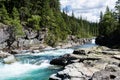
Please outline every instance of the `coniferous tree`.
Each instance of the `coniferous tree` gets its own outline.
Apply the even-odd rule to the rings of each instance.
[[[9,24],[9,18],[10,20],[9,15],[7,11],[5,6],[3,4],[2,7],[0,9],[0,22],[2,22],[6,24]]]
[[[22,25],[21,25],[20,21],[19,14],[18,10],[14,7],[12,12],[12,16],[13,16],[10,22],[11,22],[11,26],[13,26],[14,30],[15,37],[18,37],[24,34],[23,31]]]
[[[100,24],[100,28],[99,29],[100,35],[108,35],[116,29],[116,21],[113,14],[109,9],[107,6],[106,11],[104,15],[102,20],[101,18]]]
[[[118,0],[116,3],[116,7],[115,5],[116,10],[117,18],[119,22],[120,25],[120,0]]]

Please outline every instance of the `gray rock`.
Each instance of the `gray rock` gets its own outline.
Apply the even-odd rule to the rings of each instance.
[[[22,52],[19,50],[13,50],[12,49],[11,54],[20,54]]]
[[[73,54],[83,55],[87,55],[88,54],[90,50],[85,48],[79,48],[81,49],[74,50]]]
[[[32,53],[39,53],[41,51],[39,50],[32,50]]]
[[[32,39],[28,40],[24,39],[19,39],[19,46],[22,47],[31,47],[31,46],[40,44],[40,41],[36,39]]]
[[[0,58],[5,58],[11,55],[12,54],[10,54],[6,52],[0,51]]]
[[[58,58],[54,59],[50,61],[50,64],[57,65],[59,65],[64,66],[73,62],[75,61],[72,61],[77,59],[77,58],[70,55],[70,54],[66,54]]]
[[[113,55],[113,58],[120,60],[120,55]]]
[[[35,32],[31,30],[27,31],[29,30],[25,30],[26,38],[28,39],[32,39],[36,37],[37,36],[37,32]]]
[[[5,42],[4,42],[0,44],[0,49],[3,49],[7,47],[7,43]]]
[[[107,67],[103,70],[99,71],[95,73],[93,74],[95,75],[93,75],[91,80],[120,80],[120,70],[117,66],[111,65],[113,66],[109,65],[111,66],[105,66]]]
[[[16,58],[12,55],[10,56],[9,56],[3,59],[3,62],[6,64],[10,64],[16,62]]]
[[[17,41],[14,41],[12,45],[10,45],[14,48],[18,48],[18,46],[19,46]]]
[[[57,75],[56,74],[52,74],[49,79],[50,80],[63,80],[61,78],[57,77]]]
[[[6,29],[8,28],[3,28],[1,29],[0,30],[0,43],[1,43],[5,42],[8,38],[9,40],[9,34]]]
[[[111,51],[113,50],[109,51],[105,50],[107,51],[102,51],[103,54],[110,55],[115,55],[120,54],[120,52],[118,51]]]
[[[92,76],[95,70],[93,70],[87,67],[85,67],[83,63],[73,63],[71,64],[66,66],[64,70],[58,72],[58,73],[51,76],[52,78],[52,80],[88,80],[90,79],[90,76]],[[54,78],[55,78],[56,79],[54,79]]]

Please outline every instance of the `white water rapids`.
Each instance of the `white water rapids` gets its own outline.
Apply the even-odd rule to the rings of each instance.
[[[18,62],[11,64],[4,64],[0,63],[0,80],[48,80],[48,77],[52,74],[56,72],[57,70],[54,69],[56,68],[50,69],[51,65],[53,68],[54,66],[49,64],[50,60],[59,56],[66,54],[71,54],[74,50],[74,48],[70,48],[68,49],[61,49],[53,50],[45,51],[38,53],[31,54],[19,55],[18,58]],[[95,42],[94,38],[91,42],[93,44],[88,44],[81,46],[76,47],[76,48],[89,47],[94,46]]]

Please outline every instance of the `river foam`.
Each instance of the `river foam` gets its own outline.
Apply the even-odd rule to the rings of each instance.
[[[48,68],[50,65],[48,61],[47,60],[43,61],[40,65],[31,64],[27,64],[17,63],[19,62],[11,64],[0,65],[0,80],[7,80],[7,78],[21,76],[19,75],[24,75],[24,74],[29,72],[32,71],[39,69]]]
[[[69,54],[73,52],[73,49],[58,49],[56,50],[44,51],[43,52],[31,54],[32,55],[37,55],[35,56],[40,55],[41,55],[44,56],[42,55],[47,56],[60,56],[65,54]]]

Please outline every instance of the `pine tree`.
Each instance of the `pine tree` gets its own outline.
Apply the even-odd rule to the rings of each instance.
[[[20,21],[19,14],[18,10],[14,7],[12,11],[12,16],[13,16],[11,20],[11,27],[12,25],[14,29],[14,33],[16,38],[23,35],[24,33],[23,34],[23,29],[21,24]]]
[[[101,22],[99,23],[101,24],[99,29],[100,35],[110,35],[110,33],[114,31],[115,29],[116,31],[116,21],[112,12],[110,11],[108,7],[107,6],[106,11]]]
[[[115,9],[116,9],[117,18],[119,22],[120,25],[120,0],[118,0],[116,3]]]
[[[18,11],[16,7],[14,7],[12,13],[13,19],[20,20],[19,16],[20,16]]]
[[[0,22],[2,22],[6,24],[9,24],[9,18],[10,20],[9,15],[4,5],[2,5],[2,7],[0,9]]]
[[[39,25],[41,18],[39,15],[32,15],[32,17],[30,18],[28,18],[28,27],[29,25],[32,29],[36,30],[40,30],[40,23]]]

